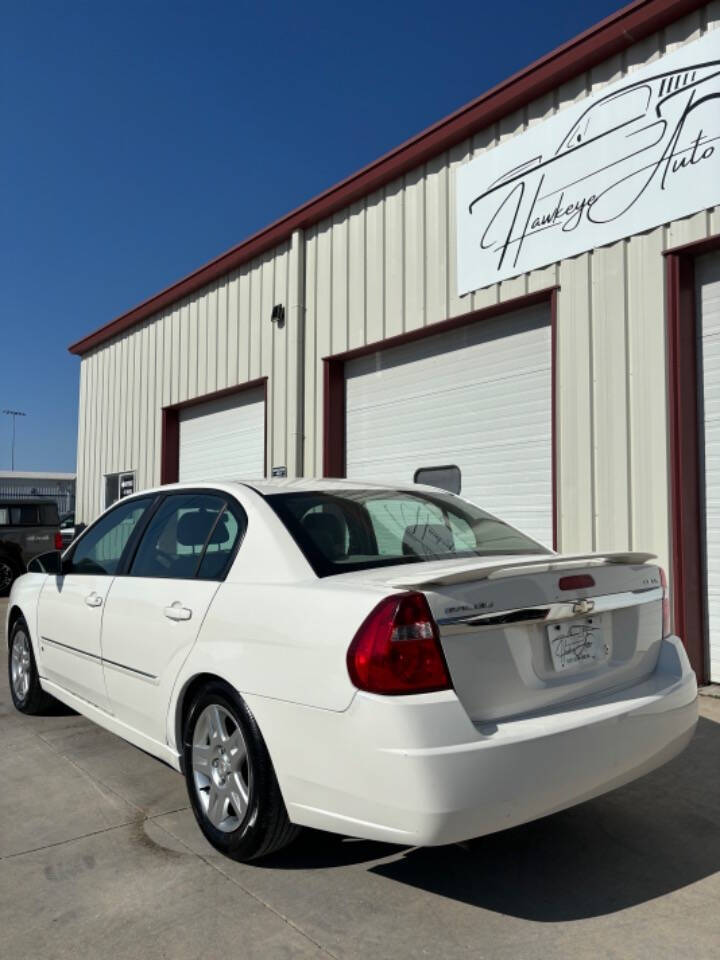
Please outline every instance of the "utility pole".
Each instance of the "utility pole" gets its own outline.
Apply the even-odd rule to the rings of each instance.
[[[14,471],[15,432],[16,417],[20,416],[25,417],[26,413],[21,411],[9,409],[2,410],[3,414],[8,415],[12,417],[12,433],[11,456],[11,470]]]

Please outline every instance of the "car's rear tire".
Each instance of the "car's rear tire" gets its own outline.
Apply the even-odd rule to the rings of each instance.
[[[23,617],[18,617],[11,628],[8,650],[8,676],[12,700],[17,710],[25,714],[34,715],[47,713],[57,702],[41,688],[28,627]]]
[[[9,595],[14,580],[20,575],[20,571],[16,562],[10,558],[4,555],[0,555],[0,597],[5,597]]]
[[[183,754],[185,775],[191,806],[201,830],[210,843],[223,854],[240,861],[256,860],[278,850],[293,841],[301,829],[290,823],[270,757],[254,716],[236,691],[220,681],[212,681],[197,691],[187,711],[183,727]]]

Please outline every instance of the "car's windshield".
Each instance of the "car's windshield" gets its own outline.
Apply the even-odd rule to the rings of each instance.
[[[413,491],[356,489],[271,494],[266,499],[283,521],[319,577],[385,565],[479,556],[533,554],[550,552],[535,541],[488,513],[453,495]]]

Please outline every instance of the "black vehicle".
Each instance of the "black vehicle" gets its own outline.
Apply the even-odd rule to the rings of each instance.
[[[74,512],[70,512],[61,514],[59,524],[62,538],[63,548],[68,546],[75,538],[77,534]]]
[[[26,572],[28,562],[34,557],[54,549],[59,550],[63,548],[62,538],[59,528],[58,505],[52,500],[31,498],[15,499],[0,499],[0,596],[7,596],[15,579]]]

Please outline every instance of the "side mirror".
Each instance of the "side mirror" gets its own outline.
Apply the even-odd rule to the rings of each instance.
[[[27,571],[31,572],[60,575],[62,572],[62,560],[60,551],[51,551],[39,555],[33,558],[28,564]]]

